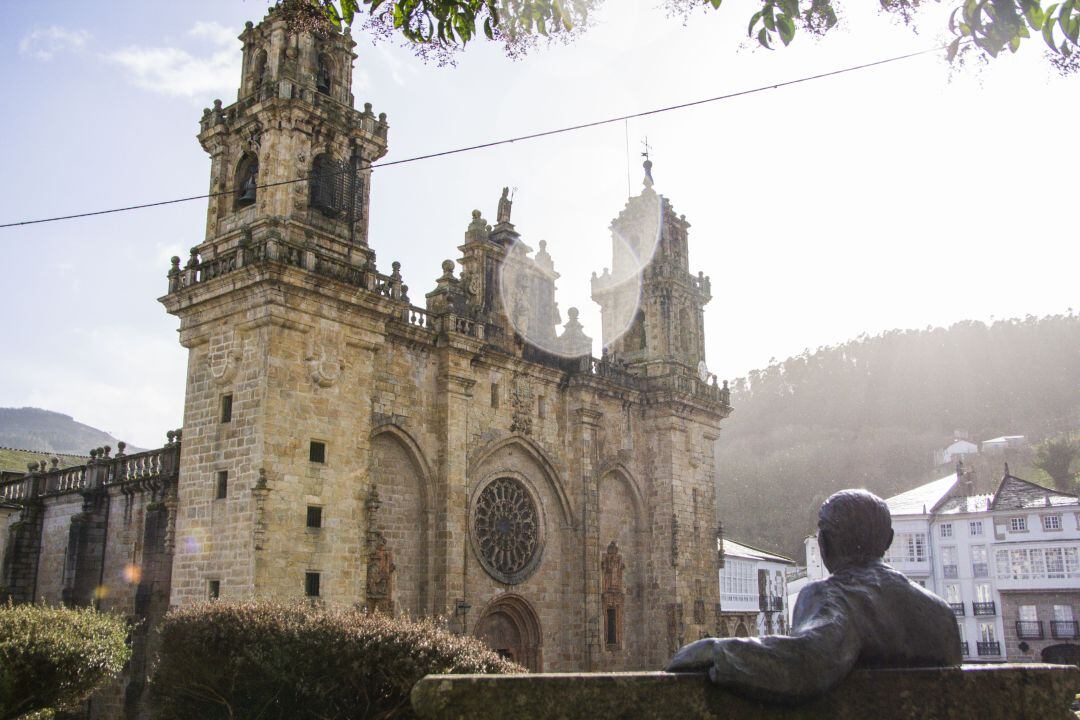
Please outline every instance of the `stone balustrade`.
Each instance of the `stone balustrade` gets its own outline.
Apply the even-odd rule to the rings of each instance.
[[[600,718],[634,718],[640,720],[1049,720],[1076,720],[1068,706],[1080,687],[1080,667],[1033,664],[1001,664],[938,668],[856,671],[823,696],[793,705],[751,700],[710,683],[704,674],[673,674],[657,672],[508,675],[428,675],[412,690],[411,701],[417,716],[425,720],[508,720],[526,717],[536,720],[594,720]]]
[[[103,486],[153,482],[174,478],[178,472],[179,465],[180,437],[179,431],[169,431],[169,441],[164,447],[131,455],[123,454],[123,442],[116,456],[111,456],[111,447],[93,449],[88,464],[64,468],[54,467],[47,469],[45,463],[34,463],[27,475],[0,483],[0,502],[22,504],[39,497],[84,491]]]

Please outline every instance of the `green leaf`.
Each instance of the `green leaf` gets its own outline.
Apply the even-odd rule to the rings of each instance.
[[[956,57],[960,46],[961,38],[958,37],[949,44],[947,52],[947,61],[952,62]]]
[[[490,40],[494,40],[494,34],[493,29],[491,23],[491,18],[485,18],[484,25],[484,32],[486,37]]]
[[[1046,12],[1046,19],[1042,27],[1042,34],[1045,42],[1054,52],[1059,52],[1054,40],[1053,33],[1054,23],[1052,20],[1054,12],[1058,8],[1058,4],[1054,4],[1049,7]]]
[[[1015,36],[1009,41],[1008,46],[1012,53],[1016,53],[1020,46],[1021,42],[1021,38],[1017,35]]]
[[[753,36],[754,32],[754,28],[757,23],[761,18],[764,12],[760,11],[757,11],[751,18],[750,23],[748,29],[748,36]]]
[[[759,44],[768,49],[772,49],[769,43],[769,37],[767,29],[764,27],[762,27],[759,32],[757,37]]]
[[[795,34],[795,25],[791,18],[786,13],[777,17],[777,22],[782,42],[785,46],[789,45]]]

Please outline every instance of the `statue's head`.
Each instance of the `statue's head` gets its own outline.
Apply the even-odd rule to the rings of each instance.
[[[822,560],[831,573],[844,567],[865,564],[881,559],[893,540],[891,517],[888,507],[882,499],[865,490],[850,489],[834,493],[823,504],[819,512],[818,536]]]

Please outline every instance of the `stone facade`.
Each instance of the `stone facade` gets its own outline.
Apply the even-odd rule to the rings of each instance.
[[[108,447],[94,450],[86,465],[63,468],[53,459],[51,469],[46,462],[33,463],[28,474],[0,482],[0,504],[17,510],[5,522],[5,543],[0,590],[0,598],[23,602],[90,606],[127,615],[133,622],[132,639],[133,655],[124,676],[94,696],[88,707],[88,718],[125,718],[146,717],[143,699],[148,663],[156,648],[152,629],[168,608],[172,566],[177,478],[180,450],[179,433],[169,432],[169,443],[162,449],[126,456],[122,442],[115,456]]]
[[[1080,663],[1080,631],[1077,620],[1080,616],[1080,589],[1056,590],[1001,591],[1001,614],[1005,628],[1004,639],[1006,657],[1029,662]],[[1029,615],[1024,615],[1020,608],[1028,608]]]
[[[687,222],[647,183],[612,226],[616,273],[593,280],[606,328],[634,322],[632,347],[613,332],[602,359],[594,359],[573,308],[562,330],[554,295],[557,273],[543,243],[534,255],[511,223],[511,202],[504,190],[493,226],[474,210],[456,264],[448,259],[423,307],[415,304],[395,262],[389,275],[379,271],[367,229],[370,164],[387,152],[387,117],[353,109],[349,83],[353,44],[349,36],[294,33],[272,14],[243,33],[244,67],[238,102],[204,112],[199,139],[213,159],[207,233],[184,266],[175,257],[164,306],[180,319],[180,341],[189,352],[171,601],[178,606],[204,599],[212,589],[224,597],[300,597],[317,592],[322,601],[375,607],[414,616],[443,615],[460,631],[475,633],[535,670],[658,668],[681,643],[717,632],[714,442],[729,411],[728,394],[704,368],[702,308],[710,297],[709,279],[687,270]],[[604,556],[614,542],[619,555],[621,588],[604,583]],[[617,597],[617,628],[609,635],[606,611]],[[265,184],[306,176],[309,181],[269,187]],[[650,241],[650,255],[627,269]],[[319,527],[309,527],[310,507],[320,516]],[[337,168],[328,187],[323,167]]]

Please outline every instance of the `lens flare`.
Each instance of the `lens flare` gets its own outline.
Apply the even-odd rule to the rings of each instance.
[[[126,582],[130,584],[136,584],[141,581],[142,573],[141,567],[136,564],[132,563],[126,565],[123,570],[123,576]]]
[[[502,311],[514,331],[530,344],[549,353],[565,357],[576,357],[591,353],[595,330],[581,326],[577,309],[570,307],[562,333],[559,328],[563,321],[556,299],[556,281],[560,278],[545,241],[540,241],[538,251],[532,256],[532,248],[520,240],[515,240],[507,249],[499,270],[499,295]],[[601,307],[602,326],[600,332],[602,347],[607,348],[642,325],[639,315],[641,293],[646,271],[662,239],[662,198],[650,189],[633,198],[611,227],[613,265],[599,275],[591,273],[591,296]],[[587,279],[575,268],[567,279],[573,285]]]

